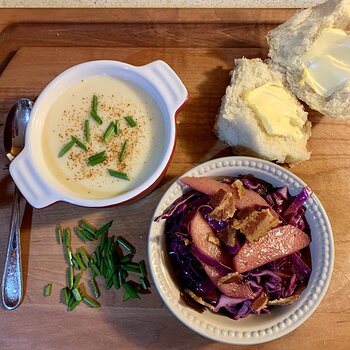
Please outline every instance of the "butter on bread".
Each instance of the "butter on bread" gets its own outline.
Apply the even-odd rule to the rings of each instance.
[[[350,0],[329,0],[319,5],[299,11],[284,23],[269,32],[267,36],[269,47],[268,55],[274,68],[283,74],[289,89],[301,100],[308,104],[311,108],[336,119],[350,119],[350,80],[344,79],[345,75],[350,76],[350,67],[347,53],[350,47]],[[337,31],[341,30],[347,36],[345,48],[338,45],[334,51],[336,58],[333,71],[327,72],[328,67],[332,67],[332,62],[327,62],[332,55],[325,52],[327,48],[322,46],[333,44],[321,39],[317,42],[325,28]],[[321,71],[315,72],[320,76],[321,86],[323,81],[326,86],[319,88],[315,88],[316,83],[305,84],[305,78],[308,79],[308,65],[313,58],[311,52],[315,55],[325,55],[319,63]],[[333,86],[329,82],[334,80]],[[321,47],[315,47],[315,43]],[[344,76],[340,73],[344,70]],[[341,54],[339,51],[344,50]]]
[[[236,153],[242,153],[255,156],[269,160],[274,160],[280,163],[285,163],[294,164],[310,158],[310,152],[306,149],[306,144],[311,132],[311,124],[307,119],[307,115],[303,107],[293,95],[287,92],[295,105],[295,112],[300,120],[302,121],[301,136],[297,139],[291,135],[275,135],[269,134],[255,110],[249,104],[246,97],[248,93],[268,83],[280,82],[284,83],[283,75],[279,72],[274,70],[260,59],[249,59],[244,58],[235,60],[235,66],[232,72],[231,81],[222,100],[221,107],[216,121],[215,128],[217,134],[220,140],[229,145],[234,147]],[[282,114],[283,110],[277,111]]]

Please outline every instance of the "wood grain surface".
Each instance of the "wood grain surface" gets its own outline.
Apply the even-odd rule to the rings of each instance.
[[[213,342],[194,333],[179,322],[163,304],[153,284],[150,295],[143,296],[141,300],[122,302],[122,293],[102,288],[101,309],[91,309],[83,304],[69,314],[60,300],[60,290],[65,284],[65,263],[61,247],[55,242],[54,229],[57,222],[73,227],[81,217],[98,226],[114,218],[111,233],[121,234],[136,246],[138,259],[147,258],[147,232],[153,212],[161,196],[174,179],[193,166],[213,158],[233,154],[231,150],[219,142],[212,131],[216,113],[228,82],[233,59],[240,57],[265,57],[267,51],[265,37],[267,31],[288,18],[295,10],[177,9],[51,10],[4,10],[0,11],[0,168],[0,258],[1,274],[5,258],[13,185],[7,169],[8,162],[3,151],[3,128],[7,112],[16,99],[23,96],[35,98],[50,80],[65,69],[75,64],[94,59],[115,59],[138,65],[162,58],[177,72],[189,91],[189,102],[177,117],[177,144],[173,159],[165,177],[155,191],[138,202],[123,206],[98,209],[81,208],[60,202],[41,210],[35,210],[23,202],[22,243],[25,296],[22,305],[15,311],[0,310],[0,349],[238,349],[239,347]],[[249,347],[253,349],[290,350],[298,348],[309,350],[319,349],[350,350],[350,222],[348,210],[350,206],[350,122],[336,121],[310,111],[310,119],[313,125],[309,147],[312,151],[312,159],[290,169],[314,190],[326,209],[333,229],[336,253],[333,277],[328,292],[316,312],[300,327],[285,337],[269,343]],[[43,285],[53,282],[52,297],[43,298]],[[73,236],[73,244],[76,248],[81,243]]]

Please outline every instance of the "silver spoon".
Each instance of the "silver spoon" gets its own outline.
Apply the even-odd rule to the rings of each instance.
[[[6,259],[1,288],[2,298],[2,303],[5,308],[11,310],[17,308],[22,301],[23,291],[22,272],[20,248],[20,219],[19,215],[20,203],[20,198],[17,186],[15,186],[12,209],[10,228]],[[33,104],[33,102],[27,98],[23,98],[18,100],[8,113],[4,131],[4,146],[7,157],[11,161],[20,153],[24,146],[26,126],[28,122]]]

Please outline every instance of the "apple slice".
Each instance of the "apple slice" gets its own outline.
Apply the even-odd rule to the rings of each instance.
[[[309,236],[299,229],[291,225],[287,225],[273,228],[265,235],[258,240],[253,242],[245,241],[233,260],[234,270],[240,273],[246,272],[275,260],[282,258],[302,249],[310,244],[310,240]]]

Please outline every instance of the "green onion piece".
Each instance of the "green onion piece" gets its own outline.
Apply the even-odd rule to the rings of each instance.
[[[93,95],[92,102],[91,110],[95,111],[96,113],[97,111],[97,107],[98,99],[96,95]]]
[[[131,262],[126,264],[125,263],[124,268],[128,271],[140,273],[140,271],[139,264]]]
[[[147,290],[148,289],[147,280],[145,278],[141,277],[140,278],[141,285],[144,290]]]
[[[123,144],[122,149],[120,153],[118,158],[119,162],[123,162],[121,161],[123,160],[125,156],[126,150],[128,144],[128,140],[126,140]]]
[[[140,274],[141,272],[141,277],[144,278],[147,276],[147,272],[145,262],[146,261],[142,260],[139,262]]]
[[[132,128],[137,126],[137,124],[132,117],[133,116],[127,116],[123,118],[127,121],[127,122],[130,127],[132,127]]]
[[[111,122],[103,135],[103,138],[106,143],[108,143],[110,140],[112,136],[112,135],[115,131],[115,126],[113,122]]]
[[[85,232],[87,231],[80,229],[80,228],[76,226],[75,228],[74,226],[74,231],[75,233],[78,237],[79,238],[84,242],[91,240],[85,235]]]
[[[74,267],[78,270],[79,270],[81,269],[77,261],[78,260],[76,260],[74,255],[72,255],[71,260],[72,263]]]
[[[71,305],[68,306],[68,310],[70,311],[73,311],[76,307],[76,306],[80,304],[81,300],[79,300],[73,299],[73,302],[69,304]]]
[[[84,131],[85,139],[87,143],[90,141],[90,126],[88,118],[86,121],[85,119],[84,126]]]
[[[52,287],[52,283],[48,283],[48,284],[44,286],[44,292],[43,292],[45,297],[49,296],[51,295]]]
[[[124,302],[130,299],[132,297],[127,293],[125,293],[123,297],[123,302]]]
[[[129,282],[125,282],[122,286],[126,292],[127,293],[131,296],[129,297],[133,299],[140,298],[136,290]]]
[[[101,260],[102,258],[100,249],[97,249],[96,252],[96,261],[97,259],[96,263],[98,267],[99,266],[101,265]]]
[[[71,233],[69,228],[64,228],[63,233],[63,242],[66,247],[70,247],[71,243]]]
[[[109,267],[110,269],[114,269],[115,268],[115,264],[113,259],[109,254],[106,259]]]
[[[101,272],[97,266],[93,263],[92,264],[91,262],[90,267],[96,274],[97,275],[101,275]]]
[[[62,288],[63,295],[65,304],[68,305],[70,297],[70,291],[67,287],[63,287],[65,288]]]
[[[82,297],[78,289],[77,288],[73,288],[71,291],[76,301],[81,301],[82,299]]]
[[[122,237],[120,236],[117,237],[117,242],[124,248],[132,254],[135,254],[136,252],[136,250],[134,246],[132,245]]]
[[[59,158],[63,156],[65,154],[72,148],[75,143],[72,139],[71,141],[66,144],[61,150],[58,155]]]
[[[101,294],[99,288],[95,279],[96,278],[92,278],[89,283],[92,291],[93,293],[95,298],[99,298]]]
[[[89,262],[90,260],[88,256],[88,254],[85,249],[84,247],[80,247],[78,250],[82,260],[85,265],[85,266],[89,266]]]
[[[90,116],[95,120],[97,124],[101,125],[102,124],[102,120],[95,110],[91,110],[90,112]]]
[[[75,275],[74,278],[73,288],[76,288],[78,285],[80,281],[82,274],[83,273],[79,273]]]
[[[125,276],[123,272],[123,270],[118,270],[118,278],[119,284],[120,286],[124,284],[125,282]]]
[[[95,232],[96,237],[99,237],[107,232],[111,226],[113,222],[113,220],[111,220],[111,221],[105,224],[101,227]]]
[[[97,308],[101,306],[100,303],[89,296],[87,295],[83,295],[83,299],[86,303],[95,308]]]
[[[61,244],[62,240],[62,228],[60,224],[57,224],[55,230],[57,243],[60,244]]]
[[[76,260],[78,264],[80,269],[82,270],[86,270],[86,267],[82,261],[80,257],[79,253],[75,254],[73,254],[74,259]]]
[[[115,135],[119,135],[120,131],[120,126],[119,121],[115,121],[114,126],[114,131]]]
[[[82,219],[78,221],[79,225],[80,226],[90,233],[90,234],[95,235],[96,228],[94,227],[89,223],[86,220]]]
[[[113,279],[111,277],[110,279],[106,279],[105,285],[106,289],[110,289],[112,287],[113,283]]]
[[[72,139],[77,146],[82,149],[86,152],[87,150],[86,146],[78,139],[74,136],[71,136]]]
[[[100,240],[100,246],[99,246],[101,250],[101,253],[104,249],[105,244],[107,244],[107,238],[106,236],[102,236]]]
[[[117,274],[114,273],[112,279],[113,281],[113,285],[115,289],[119,289],[120,287],[119,280]]]
[[[92,165],[92,166],[102,162],[106,159],[105,152],[106,151],[102,151],[102,152],[97,153],[92,156],[91,155],[88,159],[88,165]]]
[[[120,172],[115,170],[109,169],[108,170],[109,174],[114,177],[129,181],[130,181],[130,180],[127,174],[125,173]]]
[[[70,265],[72,265],[73,261],[72,260],[72,253],[70,248],[65,246],[64,250],[65,258],[66,258],[66,262]]]
[[[126,255],[124,256],[120,259],[120,263],[123,264],[127,263],[131,261],[131,259],[130,255]]]
[[[107,246],[106,250],[107,254],[111,251],[112,246],[114,242],[114,235],[113,237],[109,237],[108,239]]]
[[[68,286],[68,287],[70,290],[73,286],[73,275],[74,275],[73,271],[73,267],[71,266],[70,265],[67,269]]]

